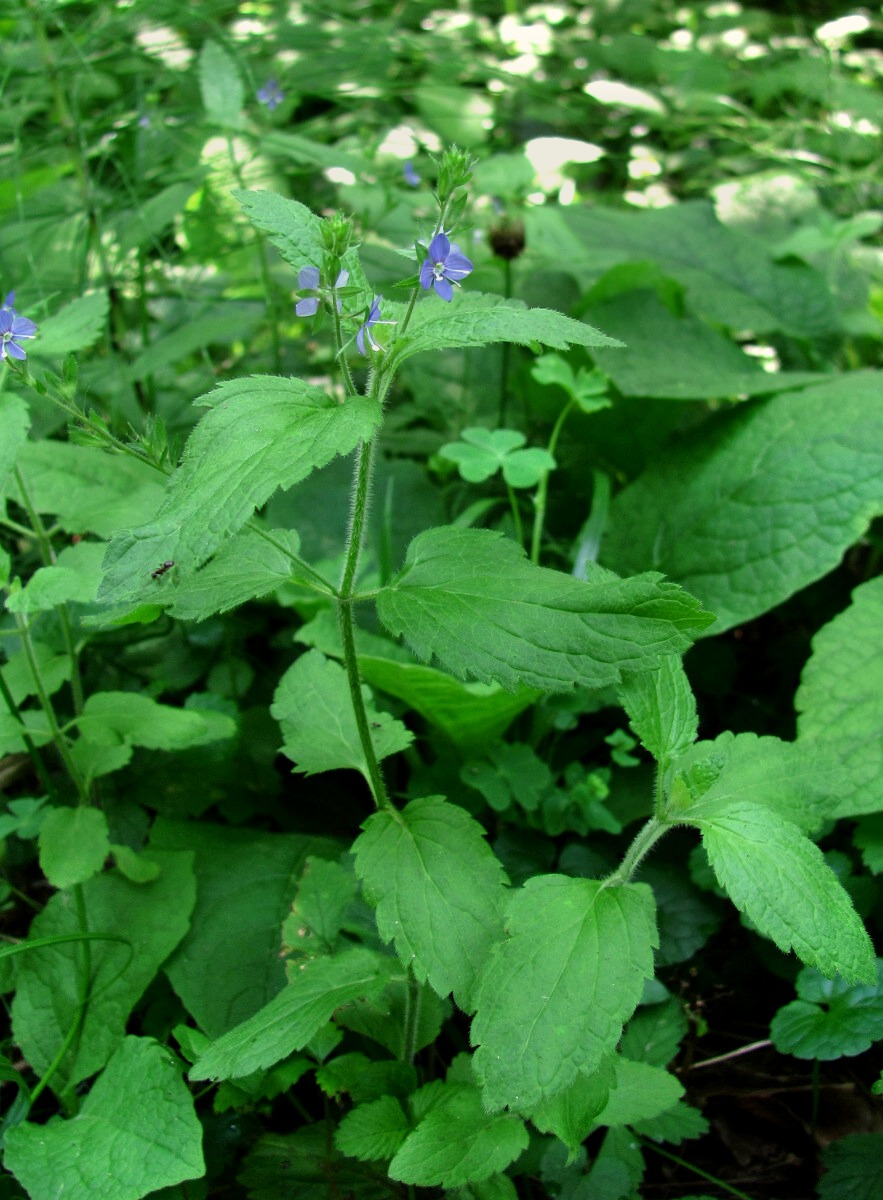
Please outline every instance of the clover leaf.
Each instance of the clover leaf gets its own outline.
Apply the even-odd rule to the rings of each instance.
[[[591,370],[581,367],[575,372],[569,363],[558,354],[550,353],[538,358],[532,366],[531,374],[539,384],[560,386],[584,413],[591,413],[611,406],[611,401],[607,396],[608,378],[598,367]]]
[[[490,430],[480,427],[472,427],[462,431],[462,440],[442,446],[440,452],[441,456],[457,464],[462,478],[471,483],[484,482],[502,469],[504,480],[511,487],[522,488],[536,486],[544,474],[556,467],[556,461],[548,451],[538,448],[522,449],[526,440],[521,432],[506,429]]]

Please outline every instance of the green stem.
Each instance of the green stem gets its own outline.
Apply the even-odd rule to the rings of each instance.
[[[29,735],[23,729],[20,735],[33,764],[38,777],[44,790],[49,797],[54,796],[54,789],[44,762],[35,744]],[[9,689],[2,672],[0,672],[0,693],[10,714],[17,721],[21,721],[18,707]]]
[[[82,711],[84,704],[84,693],[77,649],[75,645],[69,607],[66,601],[56,606],[66,651],[71,663],[71,686],[74,710],[78,716]],[[48,534],[37,510],[31,499],[23,477],[18,467],[14,467],[14,473],[23,506],[26,511],[39,546],[42,560],[46,566],[54,564],[56,557]]]
[[[352,595],[366,525],[373,469],[373,441],[360,443],[357,450],[352,493],[351,521],[348,532],[341,583],[339,588],[338,613],[343,649],[343,657],[357,728],[365,759],[369,784],[377,808],[393,809],[371,737],[369,723],[361,685],[355,641]]]
[[[534,500],[535,507],[530,554],[531,562],[538,565],[547,504],[548,485],[551,469],[543,472]],[[550,455],[554,456],[560,434],[566,419],[575,404],[575,400],[570,400],[565,406],[557,418],[548,442],[547,450]]]
[[[52,704],[44,685],[27,621],[21,614],[15,613],[16,625],[31,672],[37,697],[49,727],[52,739],[58,750],[70,778],[76,789],[80,804],[88,804],[90,800],[87,788],[77,765],[73,758],[65,736],[59,724]]]
[[[616,885],[630,882],[641,861],[671,826],[662,822],[656,817],[651,817],[640,829],[626,853],[618,869],[605,880],[605,885]]]
[[[501,348],[501,368],[498,410],[498,425],[501,429],[505,426],[507,414],[508,394],[508,384],[511,356],[511,344],[504,341]],[[511,299],[512,289],[512,265],[510,259],[503,259],[503,295],[506,300]]]

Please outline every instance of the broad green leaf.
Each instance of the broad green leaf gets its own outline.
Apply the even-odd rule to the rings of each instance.
[[[199,58],[199,79],[203,105],[208,119],[224,128],[233,129],[238,128],[242,120],[241,112],[244,99],[244,90],[236,63],[226,51],[216,42],[209,40],[204,43]]]
[[[275,692],[271,712],[281,726],[283,737],[283,751],[295,764],[295,770],[308,774],[342,768],[355,768],[370,782],[370,771],[358,730],[345,670],[338,664],[326,658],[317,650],[310,650],[295,661],[282,677]],[[373,707],[369,690],[364,688],[370,734],[376,757],[381,759],[406,748],[414,736],[398,721],[389,714],[376,711]]]
[[[883,505],[883,376],[872,371],[849,373],[807,390],[747,404],[713,418],[659,453],[653,465],[615,498],[600,561],[624,576],[655,569],[680,584],[717,615],[715,634],[761,614],[834,568]]]
[[[105,562],[105,577],[99,598],[107,602],[150,597],[155,569],[168,560],[177,564],[184,577],[202,564],[279,488],[290,488],[316,468],[349,451],[374,432],[380,420],[380,407],[372,398],[356,397],[341,405],[319,389],[294,378],[258,376],[225,382],[201,402],[212,407],[190,435],[182,463],[170,480],[164,500],[151,523],[123,531],[111,541]]]
[[[426,531],[411,542],[404,568],[377,599],[378,614],[386,627],[404,639],[423,660],[435,655],[445,667],[460,676],[469,675],[510,688],[525,685],[551,691],[569,691],[574,685],[598,688],[618,681],[621,670],[649,665],[660,656],[687,648],[693,635],[713,619],[689,596],[654,575],[621,580],[599,570],[590,583],[529,563],[518,545],[493,531],[444,527]]]
[[[641,1007],[627,1024],[619,1049],[623,1057],[634,1062],[642,1062],[664,1068],[676,1055],[681,1042],[688,1032],[689,1025],[682,1001],[673,996],[663,1003]]]
[[[460,1007],[470,1010],[476,976],[485,961],[492,944],[502,936],[501,915],[506,896],[504,870],[484,840],[484,831],[465,810],[437,796],[413,800],[402,812],[383,810],[368,818],[353,847],[357,873],[363,881],[366,898],[377,907],[377,927],[384,941],[393,941],[402,963],[412,966],[419,981],[426,979],[441,997],[453,992]]]
[[[644,746],[660,764],[660,770],[665,771],[670,761],[686,751],[696,738],[698,730],[698,717],[694,696],[679,656],[670,655],[660,659],[657,664],[644,671],[624,673],[619,689],[619,698],[629,718],[630,724]]]
[[[157,862],[139,854],[130,847],[123,844],[111,843],[109,848],[118,869],[126,878],[136,883],[146,883],[155,880],[159,875],[161,868]]]
[[[585,1195],[593,1200],[631,1200],[639,1195],[639,1189],[644,1171],[644,1162],[639,1142],[630,1130],[620,1127],[609,1128],[600,1149],[585,1179]]]
[[[315,1075],[317,1084],[330,1099],[338,1100],[348,1094],[356,1104],[363,1104],[388,1095],[403,1099],[410,1095],[417,1087],[417,1073],[412,1065],[401,1061],[391,1060],[373,1061],[360,1052],[351,1052],[334,1056],[316,1068]]]
[[[534,689],[520,688],[513,693],[493,684],[463,682],[444,672],[418,663],[402,662],[360,652],[358,661],[362,677],[373,687],[403,701],[429,724],[439,730],[466,755],[484,748],[499,739],[515,718],[535,701],[540,693]]]
[[[549,309],[531,308],[516,300],[503,300],[496,296],[461,292],[448,304],[436,304],[433,297],[416,307],[405,337],[395,345],[394,353],[397,364],[423,351],[484,346],[499,342],[527,345],[538,343],[557,349],[568,349],[571,345],[615,347],[623,344],[589,325]],[[392,318],[403,317],[404,305],[384,306],[384,315],[389,311]]]
[[[28,406],[22,398],[9,393],[0,394],[0,426],[3,430],[3,437],[0,441],[0,513],[3,512],[3,499],[7,493],[7,489],[17,459],[27,440],[27,436],[30,426],[30,418]]]
[[[782,1007],[772,1020],[770,1032],[773,1043],[779,1052],[805,1059],[828,1060],[860,1054],[883,1037],[883,959],[876,959],[876,983],[869,985],[851,985],[841,979],[827,980],[813,968],[803,968],[796,981],[797,1000]]]
[[[657,966],[666,966],[693,958],[720,926],[725,907],[717,897],[700,890],[682,868],[652,857],[641,864],[641,879],[652,887],[657,907],[657,917],[660,943],[656,955]],[[628,1053],[629,1058],[642,1059],[639,1053]]]
[[[681,1099],[675,1105],[653,1117],[633,1122],[631,1127],[636,1134],[656,1141],[678,1144],[685,1140],[701,1137],[709,1132],[709,1123],[702,1113]],[[692,1200],[703,1200],[700,1196]]]
[[[20,456],[19,463],[28,497],[39,514],[53,514],[65,532],[81,534],[92,531],[103,538],[119,528],[143,520],[155,510],[163,495],[162,477],[155,469],[128,456],[114,455],[92,447],[51,440],[26,443]],[[16,486],[11,486],[8,494],[20,504],[24,501]]]
[[[792,949],[806,964],[816,966],[825,976],[841,975],[852,982],[871,982],[877,978],[872,944],[849,898],[819,850],[799,829],[776,813],[748,801],[737,801],[721,809],[711,803],[707,816],[701,804],[690,810],[686,820],[700,829],[705,849],[717,879],[735,905],[785,953]]]
[[[354,947],[334,957],[318,958],[301,962],[293,980],[254,1016],[220,1036],[199,1058],[190,1072],[190,1078],[196,1080],[236,1078],[273,1065],[307,1044],[329,1020],[336,1009],[361,997],[377,994],[386,984],[388,975],[378,955],[361,947]]]
[[[490,806],[498,811],[505,811],[514,799],[526,812],[536,811],[554,787],[554,777],[547,763],[529,746],[516,742],[508,742],[487,748],[487,758],[491,761],[467,763],[461,770],[461,780],[482,793]]]
[[[133,692],[95,692],[87,699],[81,716],[76,719],[83,739],[101,746],[115,746],[121,744],[140,745],[151,749],[176,750],[233,737],[236,731],[235,722],[225,714],[207,709],[181,708],[161,704],[144,694]]]
[[[529,1114],[532,1123],[542,1132],[551,1133],[561,1139],[573,1156],[595,1127],[599,1114],[606,1108],[612,1087],[616,1086],[615,1055],[611,1053],[603,1058],[598,1067],[588,1075],[580,1074],[567,1089],[535,1106]]]
[[[359,1001],[335,1015],[336,1024],[378,1044],[403,1061],[438,1040],[445,1020],[451,1016],[451,1003],[439,998],[427,984],[420,987],[415,1007],[414,981],[402,972],[390,981],[379,995]]]
[[[342,1153],[363,1161],[372,1161],[392,1158],[410,1132],[411,1123],[398,1101],[392,1096],[383,1096],[373,1101],[358,1105],[345,1115],[338,1126],[334,1138],[335,1144]]]
[[[826,747],[785,742],[775,737],[725,732],[712,741],[698,741],[674,764],[671,814],[678,819],[685,812],[689,814],[692,803],[701,801],[704,809],[724,813],[734,804],[744,800],[759,804],[808,832],[814,832],[831,813],[843,788],[839,764]],[[686,783],[678,798],[678,779]]]
[[[281,956],[281,925],[291,906],[308,854],[338,857],[341,849],[324,839],[190,822],[175,822],[159,818],[152,831],[152,845],[163,849],[192,851],[195,855],[197,898],[190,930],[164,968],[175,990],[201,1029],[214,1038],[252,1016],[285,986],[285,971]]]
[[[506,925],[510,937],[496,947],[479,981],[472,1041],[478,1046],[474,1061],[476,1073],[483,1086],[485,1103],[492,1112],[506,1105],[518,1110],[527,1109],[567,1088],[580,1073],[590,1073],[617,1044],[625,1022],[641,999],[644,980],[653,974],[653,949],[657,942],[652,893],[645,885],[607,886],[599,882],[556,875],[531,878],[510,902]]]
[[[59,1095],[102,1068],[122,1041],[129,1014],[187,929],[196,894],[190,853],[149,853],[162,869],[154,883],[135,884],[115,871],[105,872],[82,883],[82,898],[89,931],[116,936],[117,941],[89,941],[91,990],[79,1037],[69,1046],[51,1083]],[[40,1074],[47,1069],[77,1020],[82,981],[83,950],[81,944],[73,942],[32,950],[21,956],[12,1014],[14,1037],[33,1069]],[[31,925],[31,938],[82,932],[77,910],[68,893],[57,893]]]
[[[883,870],[883,813],[879,812],[857,820],[853,835],[853,843],[861,852],[863,864],[872,874],[880,874]]]
[[[633,1062],[622,1056],[617,1056],[614,1063],[615,1079],[607,1104],[597,1118],[597,1125],[615,1126],[628,1125],[657,1116],[675,1105],[685,1092],[679,1080],[662,1068],[645,1062]]]
[[[479,1090],[471,1085],[446,1085],[440,1099],[407,1137],[389,1165],[390,1178],[416,1186],[454,1188],[481,1181],[504,1170],[527,1147],[529,1139],[527,1129],[521,1120],[510,1114],[490,1115],[484,1108]]]
[[[69,655],[60,652],[44,642],[32,640],[32,650],[44,694],[51,696],[71,678],[71,661]],[[19,704],[29,696],[37,694],[37,686],[28,656],[23,649],[11,653],[7,662],[0,668],[5,682],[15,702]]]
[[[118,232],[120,254],[127,254],[136,248],[156,242],[168,227],[184,210],[189,199],[197,191],[202,179],[202,172],[194,172],[185,182],[175,183],[163,188],[133,208],[120,213],[114,222]]]
[[[88,349],[105,333],[109,308],[109,297],[106,291],[98,290],[72,300],[59,311],[39,322],[39,336],[34,345],[34,356],[43,359],[51,358],[57,359],[69,354]]]
[[[243,190],[234,190],[233,194],[254,226],[264,232],[286,262],[298,273],[304,266],[322,267],[325,250],[321,230],[322,220],[303,204],[271,192]],[[342,261],[349,274],[348,285],[369,288],[355,250],[349,250]],[[333,151],[333,162],[321,164],[329,166],[347,165],[341,161],[342,155],[336,146]],[[298,139],[299,147],[317,144]]]
[[[628,354],[621,354],[601,348],[595,354],[596,361],[624,395],[661,397],[679,400],[695,400],[750,396],[779,392],[823,381],[826,376],[808,372],[767,372],[733,341],[695,317],[689,315],[677,317],[650,290],[635,290],[591,306],[586,314],[604,330],[627,341]]]
[[[4,1164],[25,1186],[33,1200],[46,1200],[64,1196],[66,1200],[137,1200],[158,1189],[203,1176],[205,1169],[202,1152],[202,1128],[174,1055],[152,1039],[129,1036],[123,1040],[73,1119],[52,1118],[47,1125],[22,1124],[6,1133]]]
[[[97,542],[82,541],[62,549],[53,565],[38,568],[22,591],[10,595],[5,605],[10,612],[33,613],[50,610],[67,602],[88,603],[95,599],[101,577],[101,564],[105,551],[104,545]]]
[[[311,856],[306,860],[290,915],[286,918],[282,931],[283,944],[295,952],[311,954],[326,953],[331,950],[340,932],[346,911],[356,897],[357,885],[352,870],[334,862]]]
[[[684,286],[690,309],[714,325],[763,334],[781,330],[800,338],[817,337],[839,329],[839,317],[832,294],[819,273],[801,264],[773,262],[771,249],[761,241],[720,224],[711,203],[703,200],[646,211],[627,211],[608,207],[576,205],[553,210],[549,205],[525,213],[529,241],[543,246],[586,283],[593,282],[601,272],[627,261],[651,261]]]
[[[839,817],[878,812],[883,806],[883,659],[880,632],[883,627],[883,579],[877,578],[856,588],[850,606],[827,624],[812,640],[812,655],[804,668],[795,701],[798,712],[798,747],[825,749],[838,764],[846,789],[831,807],[829,815]]]
[[[169,579],[169,585],[156,589],[155,602],[167,606],[171,614],[181,620],[201,621],[212,615],[225,612],[252,599],[263,597],[277,588],[298,579],[313,581],[314,576],[301,576],[297,556],[300,546],[299,537],[294,530],[259,530],[250,528],[241,531],[222,545],[217,554],[201,569],[182,580]]]
[[[838,1139],[824,1151],[823,1160],[826,1170],[818,1184],[818,1200],[877,1200],[883,1189],[883,1135],[876,1133],[855,1133]]]
[[[102,810],[82,806],[74,808],[54,808],[47,815],[41,826],[39,838],[39,854],[40,868],[53,887],[63,889],[84,882],[100,871],[110,850],[107,819]]]

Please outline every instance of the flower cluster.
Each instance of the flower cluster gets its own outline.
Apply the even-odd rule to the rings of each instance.
[[[430,242],[427,256],[422,264],[419,277],[421,286],[425,289],[433,288],[442,299],[449,302],[453,295],[453,285],[460,286],[459,281],[467,276],[473,269],[473,264],[460,250],[459,246],[452,244],[443,232],[438,232]]]
[[[8,357],[23,362],[27,356],[23,347],[19,344],[20,340],[34,338],[38,327],[33,321],[19,315],[13,307],[15,296],[15,291],[8,293],[0,310],[0,360]]]

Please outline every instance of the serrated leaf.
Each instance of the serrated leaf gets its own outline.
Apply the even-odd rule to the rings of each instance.
[[[410,544],[404,569],[377,598],[378,613],[386,628],[403,638],[424,661],[435,655],[447,669],[460,676],[469,675],[510,688],[523,684],[551,691],[566,691],[577,685],[598,688],[618,681],[621,670],[649,665],[660,656],[686,648],[695,633],[713,619],[691,598],[655,575],[621,580],[601,571],[588,582],[529,563],[520,547],[494,531],[443,527],[422,532]]]
[[[843,788],[838,762],[826,748],[782,741],[778,738],[745,733],[724,732],[713,741],[697,742],[676,762],[673,775],[684,779],[693,800],[682,799],[686,807],[678,806],[678,813],[689,812],[692,801],[701,801],[704,811],[724,812],[743,799],[759,804],[807,832],[816,831],[832,811]]]
[[[101,543],[82,541],[77,544],[65,547],[52,565],[38,568],[23,589],[7,598],[6,606],[9,611],[29,614],[46,611],[68,602],[89,603],[95,599],[101,579],[101,563],[106,549]]]
[[[91,929],[115,937],[115,941],[90,941],[91,978],[93,983],[78,1039],[66,1050],[51,1085],[60,1094],[101,1069],[122,1041],[130,1012],[188,928],[196,891],[191,854],[150,851],[149,856],[161,866],[160,874],[153,883],[135,884],[114,871],[105,872],[82,883],[82,896]],[[18,987],[12,1006],[13,1035],[32,1068],[42,1074],[67,1040],[78,1015],[82,966],[81,947],[75,942],[33,949],[22,956],[18,970]],[[77,910],[66,893],[57,893],[31,924],[31,938],[81,932]]]
[[[686,751],[696,738],[698,729],[698,716],[694,696],[679,656],[670,655],[663,658],[654,666],[644,671],[624,673],[619,689],[619,696],[633,729],[646,749],[651,753],[664,771],[670,761]]]
[[[394,349],[396,361],[400,363],[422,351],[483,346],[498,342],[507,342],[522,345],[538,343],[557,349],[567,349],[572,345],[614,347],[623,344],[589,325],[549,309],[531,308],[516,300],[501,300],[498,296],[460,292],[449,305],[435,304],[432,299],[416,307],[405,338]],[[404,316],[404,305],[389,306],[392,317]]]
[[[353,873],[338,863],[311,856],[306,860],[290,915],[286,919],[282,930],[283,943],[297,952],[326,952],[331,949],[340,931],[346,911],[356,896],[357,886]]]
[[[199,1058],[190,1072],[190,1078],[196,1080],[236,1078],[273,1065],[308,1043],[330,1019],[335,1009],[360,997],[375,995],[385,986],[388,976],[378,956],[365,948],[355,947],[336,956],[306,960],[299,964],[295,979],[252,1017],[220,1037]]]
[[[85,881],[100,871],[110,850],[107,819],[99,809],[81,806],[76,808],[53,808],[45,817],[39,833],[39,854],[40,868],[53,887],[63,889]]]
[[[153,571],[166,561],[176,563],[183,574],[195,570],[279,488],[289,488],[339,454],[345,454],[373,434],[380,421],[380,406],[370,397],[354,397],[341,406],[323,391],[295,378],[257,376],[223,383],[203,403],[213,406],[189,437],[182,463],[169,482],[165,497],[151,523],[117,533],[108,547],[100,599],[106,602],[150,598],[154,586]]]
[[[442,1100],[426,1114],[398,1151],[389,1166],[390,1178],[416,1186],[454,1188],[481,1181],[504,1170],[528,1145],[528,1132],[523,1122],[513,1115],[490,1115],[484,1109],[478,1088],[462,1085],[446,1085],[447,1091]]]
[[[644,885],[607,886],[595,881],[550,875],[533,877],[513,898],[506,921],[509,938],[495,949],[479,980],[472,1040],[478,1047],[473,1061],[488,1108],[529,1108],[567,1088],[580,1072],[592,1072],[620,1039],[623,1025],[641,999],[644,979],[653,974],[653,949],[657,942],[652,892]]]
[[[397,1100],[391,1096],[384,1096],[372,1102],[358,1105],[343,1117],[335,1132],[334,1140],[337,1147],[343,1154],[364,1161],[374,1161],[393,1157],[404,1141],[411,1128],[411,1123]]]
[[[98,745],[112,747],[122,743],[162,750],[182,749],[232,737],[236,734],[236,723],[225,714],[206,709],[185,709],[162,704],[141,693],[129,692],[95,692],[87,700],[77,722],[83,739]]]
[[[41,321],[39,327],[39,337],[34,346],[34,356],[38,358],[60,358],[67,354],[80,352],[90,347],[105,333],[109,308],[109,298],[106,291],[98,290],[72,300],[58,312]]]
[[[552,1098],[542,1101],[528,1113],[532,1122],[541,1132],[552,1133],[564,1142],[570,1152],[574,1154],[596,1125],[598,1116],[606,1108],[612,1087],[616,1086],[615,1055],[611,1053],[603,1058],[597,1069],[588,1075],[580,1074],[569,1087]]]
[[[303,204],[271,192],[233,189],[233,194],[252,223],[265,234],[284,259],[298,272],[305,266],[321,268],[325,254],[321,219]],[[356,251],[350,249],[342,260],[344,268],[349,272],[349,285],[367,289],[368,285]],[[333,162],[324,165],[347,165],[341,162],[341,153],[336,146],[333,150]],[[299,139],[298,145],[315,147],[317,143],[310,143],[305,139]]]
[[[682,1002],[671,996],[666,1002],[641,1008],[628,1023],[619,1048],[622,1057],[635,1062],[643,1062],[660,1067],[666,1066],[675,1056],[682,1040],[688,1031],[689,1025]]]
[[[686,820],[700,829],[705,849],[717,879],[735,905],[785,953],[792,949],[806,964],[816,966],[826,976],[840,975],[851,981],[871,982],[877,978],[872,944],[849,898],[816,845],[795,826],[773,812],[744,800],[706,816],[701,805],[691,810]]]
[[[39,682],[45,694],[51,696],[72,677],[71,660],[68,654],[59,652],[45,643],[33,639],[31,645],[32,656],[39,673]],[[29,696],[37,694],[37,686],[29,657],[23,649],[11,653],[1,669],[4,681],[17,705]]]
[[[798,999],[780,1009],[772,1020],[770,1034],[777,1051],[806,1059],[829,1060],[860,1054],[883,1037],[883,959],[877,959],[877,981],[870,985],[851,985],[840,979],[834,980],[826,979],[813,968],[805,968],[798,976],[796,984]]]
[[[300,547],[300,538],[294,530],[262,531],[250,528],[241,531],[223,544],[216,555],[200,570],[179,581],[170,581],[170,586],[157,591],[156,602],[168,607],[170,614],[180,620],[201,621],[212,615],[228,611],[252,599],[261,598],[282,585],[296,581],[301,575],[297,558]]]
[[[282,750],[295,764],[295,770],[308,774],[343,768],[358,769],[370,784],[371,775],[356,723],[346,673],[342,667],[315,650],[310,650],[295,661],[284,674],[274,694],[271,714],[280,723],[284,740]],[[373,706],[369,690],[363,689],[371,738],[377,760],[404,749],[412,742],[413,736],[405,726],[389,714],[377,711]]]
[[[681,1100],[672,1107],[654,1117],[634,1122],[631,1127],[636,1134],[658,1141],[678,1144],[684,1140],[704,1136],[709,1130],[709,1123],[699,1111]],[[694,1200],[703,1200],[700,1196]]]
[[[209,40],[204,43],[199,58],[199,76],[201,95],[207,117],[220,126],[230,129],[238,128],[241,123],[241,113],[244,97],[243,85],[235,62],[219,44]]]
[[[382,810],[368,819],[353,847],[357,873],[364,883],[366,898],[376,905],[378,930],[384,941],[393,941],[401,961],[412,966],[418,979],[426,979],[441,997],[453,992],[460,1006],[469,1011],[476,977],[494,941],[502,935],[501,917],[505,896],[503,868],[484,841],[484,829],[463,809],[437,796],[414,800],[401,812]]]
[[[744,405],[714,418],[655,455],[654,464],[615,498],[600,561],[623,575],[657,569],[684,587],[717,615],[716,633],[761,614],[834,568],[883,505],[883,375],[871,371],[850,373],[810,389]]]
[[[614,1063],[615,1079],[608,1102],[597,1118],[597,1125],[612,1127],[626,1125],[656,1117],[672,1107],[684,1095],[684,1088],[677,1079],[663,1068],[644,1062],[633,1062],[621,1056],[617,1056]]]
[[[403,662],[371,655],[358,654],[360,670],[365,681],[375,688],[400,699],[453,742],[465,756],[499,739],[515,718],[539,697],[537,690],[522,688],[513,694],[495,685],[464,682],[442,671],[417,663]]]
[[[6,1133],[4,1164],[37,1200],[64,1196],[72,1200],[138,1200],[147,1194],[182,1181],[199,1178],[206,1172],[202,1152],[202,1129],[174,1055],[151,1039],[129,1036],[122,1042],[73,1120],[51,1119],[47,1125],[21,1124]]]
[[[848,1135],[836,1141],[825,1150],[823,1160],[826,1170],[819,1183],[818,1192],[819,1200],[877,1200],[883,1189],[883,1135],[870,1133]]]
[[[798,711],[798,745],[803,749],[825,749],[838,765],[846,789],[829,809],[832,818],[879,812],[883,793],[883,738],[879,735],[883,724],[883,651],[879,632],[883,626],[883,578],[876,578],[854,589],[851,605],[827,624],[812,640],[812,655],[804,668],[794,703]]]

